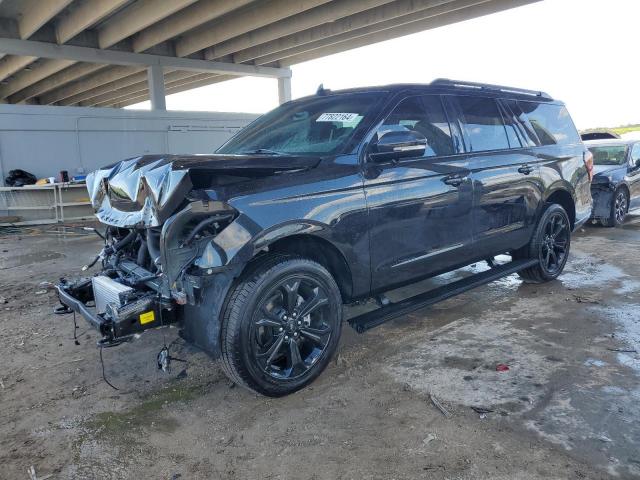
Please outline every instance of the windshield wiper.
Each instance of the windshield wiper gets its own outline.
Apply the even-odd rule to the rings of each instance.
[[[245,151],[240,152],[240,154],[256,154],[275,155],[280,155],[278,156],[286,155],[285,153],[273,150],[261,148],[260,148],[258,149],[257,149]]]

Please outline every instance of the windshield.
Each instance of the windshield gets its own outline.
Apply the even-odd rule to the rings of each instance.
[[[608,145],[604,146],[591,147],[588,149],[592,152],[594,159],[594,165],[622,165],[626,162],[627,145]]]
[[[241,131],[228,142],[218,149],[217,153],[230,154],[248,154],[253,153],[269,155],[287,154],[300,155],[327,155],[341,153],[365,118],[373,109],[380,97],[380,93],[353,93],[319,96],[305,100],[287,103],[264,115]]]

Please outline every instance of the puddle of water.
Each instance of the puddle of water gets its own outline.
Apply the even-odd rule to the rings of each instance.
[[[616,342],[616,348],[632,350],[636,350],[636,352],[619,352],[617,355],[618,362],[632,369],[640,376],[640,352],[640,333],[640,306],[633,304],[625,304],[627,305],[608,307],[594,307],[595,310],[612,320],[617,327],[614,333],[614,338]]]
[[[41,252],[35,252],[26,254],[0,257],[0,270],[12,268],[20,266],[29,265],[34,263],[43,262],[63,257],[62,253],[51,251],[43,251]]]
[[[594,262],[585,256],[579,255],[574,255],[564,272],[558,279],[566,286],[573,289],[593,287],[598,287],[609,290],[613,289],[614,293],[622,295],[636,291],[640,288],[640,282],[633,277],[627,274],[621,269],[611,264]]]

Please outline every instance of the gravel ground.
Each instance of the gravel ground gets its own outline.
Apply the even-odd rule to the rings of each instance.
[[[56,295],[41,283],[77,273],[99,246],[94,237],[16,236],[0,238],[0,390],[0,479],[29,479],[28,469],[33,465],[38,478],[65,479],[284,479],[571,479],[640,478],[640,313],[640,217],[632,217],[622,229],[587,228],[575,235],[567,271],[558,281],[543,285],[525,285],[514,275],[360,335],[345,327],[338,357],[312,386],[287,398],[267,399],[235,387],[224,377],[218,364],[180,340],[175,328],[147,333],[134,342],[103,351],[106,376],[119,390],[114,390],[102,380],[96,334],[79,319],[79,345],[74,344],[72,317],[51,315]],[[156,370],[155,357],[164,341],[173,342],[172,355],[181,359],[167,375]],[[405,297],[443,280],[437,279],[390,293],[391,298]],[[430,402],[433,395],[452,416],[448,419]],[[508,365],[508,371],[495,371],[498,364]]]

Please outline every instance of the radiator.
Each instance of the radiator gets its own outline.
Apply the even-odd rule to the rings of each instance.
[[[107,304],[112,303],[119,307],[123,306],[126,300],[126,298],[133,290],[133,289],[117,282],[106,276],[96,276],[92,278],[92,282],[96,311],[99,314],[104,314],[106,311]]]

